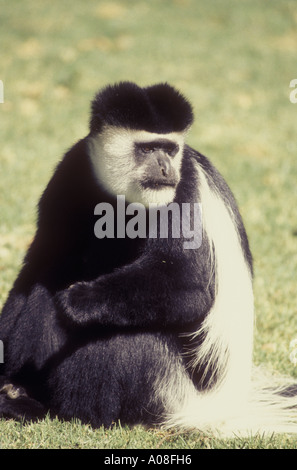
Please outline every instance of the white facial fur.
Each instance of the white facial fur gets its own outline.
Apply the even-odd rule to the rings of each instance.
[[[89,147],[89,152],[94,171],[96,176],[109,192],[115,195],[125,195],[127,202],[138,202],[147,206],[151,203],[163,204],[167,204],[173,201],[175,194],[175,188],[167,186],[161,189],[154,190],[150,188],[144,189],[139,183],[142,179],[143,174],[145,170],[145,165],[139,166],[134,157],[134,144],[138,142],[153,142],[154,140],[167,139],[175,143],[179,146],[179,151],[174,157],[171,162],[179,177],[180,169],[184,145],[185,132],[180,133],[157,134],[144,131],[132,130],[110,126],[104,128],[102,132],[94,137],[89,137],[88,141]]]

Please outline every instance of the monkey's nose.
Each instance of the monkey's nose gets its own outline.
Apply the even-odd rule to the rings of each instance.
[[[168,158],[163,156],[162,157],[158,157],[158,162],[162,176],[164,177],[168,177],[170,169],[170,162]]]

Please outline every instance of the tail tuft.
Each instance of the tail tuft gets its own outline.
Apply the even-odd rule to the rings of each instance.
[[[289,379],[273,375],[256,367],[253,371],[250,389],[243,397],[230,393],[225,393],[223,386],[206,393],[200,393],[196,390],[188,390],[188,394],[179,410],[172,413],[167,416],[165,427],[178,427],[184,431],[195,430],[212,433],[221,437],[249,437],[256,434],[297,433],[297,384],[290,383]]]

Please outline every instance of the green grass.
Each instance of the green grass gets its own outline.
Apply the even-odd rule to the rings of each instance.
[[[255,449],[292,448],[297,449],[297,442],[285,436],[276,436],[268,438],[259,435],[251,438],[237,438],[225,440],[211,437],[197,433],[188,434],[175,432],[169,432],[156,429],[145,430],[142,426],[137,426],[132,429],[127,426],[123,427],[119,425],[111,431],[102,428],[95,430],[87,425],[81,425],[79,421],[63,422],[56,419],[52,421],[47,418],[37,423],[24,425],[13,421],[0,421],[0,449],[97,449],[153,449],[157,451],[167,449],[186,449],[190,451],[198,449]]]
[[[26,249],[34,233],[37,201],[58,161],[66,149],[87,133],[90,100],[97,89],[108,83],[128,79],[145,86],[160,81],[167,81],[178,87],[193,103],[197,117],[187,142],[209,156],[225,177],[236,195],[247,227],[255,262],[255,290],[257,323],[255,335],[255,362],[297,378],[296,369],[289,359],[289,342],[297,336],[296,278],[297,266],[297,226],[296,209],[297,193],[296,120],[297,106],[289,102],[289,82],[296,77],[297,14],[294,0],[255,0],[199,2],[195,0],[158,0],[88,1],[70,0],[46,2],[39,0],[0,0],[1,21],[0,38],[1,47],[0,78],[4,83],[5,103],[0,105],[0,286],[0,302],[2,306],[16,276]],[[12,421],[0,421],[0,448],[189,448],[297,448],[295,439],[288,436],[264,438],[221,440],[198,434],[177,434],[154,430],[145,430],[141,427],[93,430],[76,422],[66,423],[46,419],[39,423],[22,426]]]

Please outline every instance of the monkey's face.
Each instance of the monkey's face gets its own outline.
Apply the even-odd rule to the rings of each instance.
[[[143,131],[123,129],[109,126],[96,136],[89,137],[90,154],[94,170],[98,179],[108,191],[115,195],[125,195],[128,202],[139,202],[147,206],[151,203],[168,204],[174,200],[176,188],[180,179],[180,172],[184,143],[184,133],[156,134]]]

